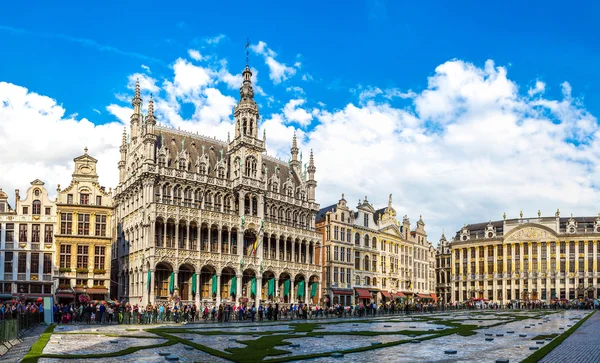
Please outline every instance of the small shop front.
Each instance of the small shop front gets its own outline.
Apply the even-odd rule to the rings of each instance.
[[[341,304],[343,306],[348,306],[352,305],[352,299],[353,291],[352,289],[336,288],[330,288],[330,293],[329,302],[328,306],[333,306],[337,304]]]

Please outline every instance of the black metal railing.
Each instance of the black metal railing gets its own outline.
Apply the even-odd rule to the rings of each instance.
[[[4,344],[18,338],[22,338],[24,332],[33,327],[41,322],[41,313],[7,313],[0,321],[0,344]]]

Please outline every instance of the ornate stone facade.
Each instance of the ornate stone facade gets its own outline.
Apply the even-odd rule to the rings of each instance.
[[[314,223],[319,206],[315,201],[315,168],[312,152],[307,166],[302,171],[302,158],[294,135],[289,164],[265,154],[266,133],[259,139],[258,127],[259,113],[252,88],[250,68],[246,66],[240,91],[240,99],[234,110],[235,123],[234,138],[226,142],[171,128],[157,126],[152,98],[149,102],[147,115],[142,115],[139,85],[136,85],[129,137],[124,133],[121,147],[120,178],[115,197],[118,222],[118,237],[115,244],[120,268],[113,278],[118,281],[118,297],[139,303],[167,301],[176,298],[201,305],[225,302],[249,304],[271,301],[286,303],[301,301],[317,301],[320,270],[314,251],[321,237],[315,232]]]
[[[387,207],[375,210],[366,197],[354,211],[348,207],[343,194],[338,203],[321,209],[317,218],[317,228],[322,233],[323,243],[322,263],[323,267],[323,294],[330,304],[381,303],[399,299],[436,298],[430,294],[435,293],[435,250],[428,241],[424,221],[420,218],[413,231],[408,217],[404,216],[402,222],[398,221],[390,194]]]
[[[56,207],[55,202],[50,200],[43,181],[37,179],[32,182],[23,199],[18,188],[15,192],[16,201],[14,211],[8,203],[7,196],[0,188],[0,263],[3,267],[0,271],[0,288],[2,293],[17,295],[34,298],[50,296],[54,293],[54,279],[53,260],[55,255],[54,236],[54,231],[56,220]]]
[[[87,293],[94,300],[103,300],[109,298],[111,255],[111,243],[113,239],[113,209],[112,190],[107,191],[98,182],[98,177],[96,169],[97,160],[90,156],[86,147],[84,154],[74,159],[74,171],[69,186],[62,190],[58,184],[56,201],[57,209],[57,221],[55,234],[56,242],[56,262],[59,278],[56,296],[59,301],[67,303],[75,300],[78,294]]]
[[[558,210],[554,217],[542,217],[539,211],[537,218],[525,218],[507,219],[492,222],[467,225],[457,232],[451,244],[452,254],[452,301],[463,301],[474,298],[486,299],[491,301],[506,302],[513,300],[540,300],[548,302],[554,299],[574,299],[595,298],[599,297],[600,277],[597,267],[600,254],[600,217],[575,217],[563,218]]]
[[[451,289],[452,288],[451,281],[451,248],[450,243],[445,236],[443,232],[435,253],[436,265],[435,269],[436,273],[436,294],[441,302],[446,303],[450,303],[452,294]]]

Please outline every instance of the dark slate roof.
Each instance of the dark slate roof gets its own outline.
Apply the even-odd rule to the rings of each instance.
[[[333,205],[328,206],[320,209],[316,217],[316,223],[318,223],[326,219],[325,218],[326,213],[337,207],[337,204],[333,204]]]
[[[386,208],[382,208],[377,210],[376,210],[374,214],[374,222],[377,223],[381,216],[382,215],[385,213]]]
[[[189,132],[173,129],[162,126],[156,126],[154,133],[158,138],[156,145],[157,149],[161,148],[163,137],[168,151],[169,159],[174,163],[177,159],[177,155],[181,152],[182,146],[182,140],[185,150],[191,155],[189,160],[193,166],[202,154],[202,148],[204,145],[204,152],[209,156],[209,175],[214,176],[216,175],[215,167],[221,158],[221,149],[225,158],[227,158],[227,143],[217,139],[207,137]],[[284,184],[290,176],[289,171],[289,164],[285,162],[265,154],[262,157],[263,164],[261,168],[267,167],[267,181],[271,178],[275,171],[275,166],[278,166],[278,174],[280,181],[280,186]],[[294,173],[292,177],[295,187],[299,186],[301,183],[299,176]],[[226,162],[228,169],[232,162],[228,163]]]

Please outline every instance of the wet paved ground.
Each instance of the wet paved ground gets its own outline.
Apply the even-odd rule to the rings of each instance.
[[[560,345],[552,351],[540,361],[543,363],[596,363],[600,362],[600,313],[597,312],[582,324],[581,327],[570,336]]]
[[[399,362],[493,362],[500,358],[509,359],[511,363],[519,362],[534,352],[531,347],[542,347],[553,338],[533,340],[533,338],[549,334],[561,335],[590,311],[569,311],[543,315],[539,312],[515,311],[484,311],[476,310],[419,315],[378,317],[367,322],[360,322],[355,319],[329,319],[308,321],[319,325],[310,333],[295,331],[294,324],[302,321],[215,324],[209,323],[160,326],[167,332],[172,329],[180,329],[170,334],[184,343],[163,347],[145,348],[133,353],[116,357],[96,359],[77,357],[82,354],[119,352],[131,347],[142,347],[164,343],[165,338],[144,330],[158,326],[114,325],[105,326],[89,325],[70,325],[57,327],[43,353],[48,354],[70,354],[72,359],[40,358],[38,363],[78,362],[119,363],[124,362],[167,362],[165,354],[177,357],[179,362],[229,362],[230,360],[203,352],[185,344],[187,341],[217,350],[225,357],[235,358],[230,349],[252,349],[243,342],[258,339],[266,334],[285,335],[284,342],[294,344],[275,347],[286,352],[285,357],[319,353],[327,354],[346,350],[342,359],[331,356],[314,358],[309,362],[371,362],[381,360]],[[543,362],[600,362],[600,314],[595,314],[576,332],[546,358]],[[461,325],[475,327],[470,336],[454,334],[442,336],[443,331]],[[348,350],[358,348],[375,348],[368,351],[352,353]],[[378,345],[397,342],[403,343],[385,348]],[[267,356],[264,361],[284,356]],[[362,332],[369,332],[374,336],[361,336]],[[449,355],[448,350],[456,351]],[[418,344],[411,344],[418,339]]]

